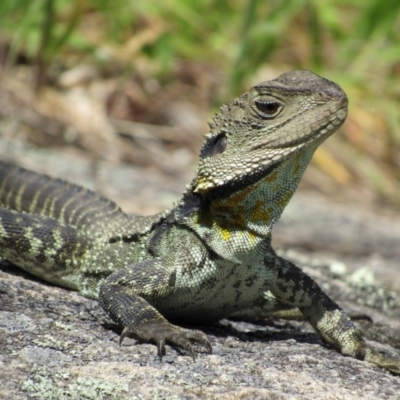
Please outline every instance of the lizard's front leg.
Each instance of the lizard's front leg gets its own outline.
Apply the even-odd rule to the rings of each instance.
[[[269,289],[277,299],[283,303],[298,307],[305,317],[324,340],[345,355],[370,362],[395,374],[400,375],[400,360],[391,359],[384,357],[370,348],[362,337],[361,333],[340,307],[322,291],[320,287],[309,276],[304,273],[296,266],[290,262],[276,256],[266,259],[267,267],[276,271],[276,283]]]
[[[128,268],[119,270],[109,276],[101,286],[99,296],[100,304],[110,317],[124,328],[120,338],[120,345],[125,336],[132,335],[146,341],[154,341],[157,345],[160,360],[165,353],[165,343],[167,342],[186,349],[195,360],[195,353],[192,347],[192,341],[205,346],[211,353],[212,347],[207,337],[202,331],[186,329],[172,324],[151,304],[152,300],[163,298],[173,292],[176,278],[176,272],[171,270],[168,265],[171,261],[164,258],[153,258],[135,264]]]

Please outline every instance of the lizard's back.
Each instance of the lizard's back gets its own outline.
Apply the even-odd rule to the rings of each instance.
[[[60,179],[55,179],[45,175],[41,175],[15,166],[0,162],[0,205],[11,210],[44,216],[54,219],[65,225],[73,227],[90,235],[105,234],[109,236],[112,231],[117,232],[121,225],[128,224],[132,220],[112,201],[102,197],[87,189]],[[106,232],[103,227],[107,226]]]

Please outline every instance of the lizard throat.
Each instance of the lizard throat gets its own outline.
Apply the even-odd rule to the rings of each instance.
[[[311,158],[315,148],[311,146],[307,151],[295,154],[284,161],[273,166],[261,174],[244,178],[241,182],[231,185],[214,189],[206,197],[192,191],[187,192],[176,210],[181,222],[192,230],[206,242],[213,251],[226,259],[240,263],[243,257],[253,251],[257,254],[262,246],[269,240],[273,226],[276,222],[295,191],[303,173]],[[284,183],[290,181],[290,186]]]

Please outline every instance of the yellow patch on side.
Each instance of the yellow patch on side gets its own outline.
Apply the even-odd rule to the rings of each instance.
[[[296,177],[299,173],[301,167],[299,163],[297,161],[292,172],[293,177]]]
[[[249,187],[243,190],[242,190],[235,194],[229,197],[225,200],[221,200],[221,206],[226,206],[224,207],[231,208],[240,205],[246,198],[254,189],[251,185]]]
[[[251,211],[250,218],[250,222],[256,223],[257,222],[262,222],[267,223],[270,221],[272,212],[273,212],[273,208],[271,207],[266,208],[268,209],[263,208],[265,207],[265,203],[264,202],[260,200],[261,201],[257,201],[254,207]]]
[[[301,160],[302,155],[301,153],[297,153],[293,158],[293,163],[294,165],[292,171],[293,177],[296,177],[299,173],[299,172],[302,167],[302,158]]]
[[[290,192],[285,193],[282,197],[278,202],[277,205],[283,208],[287,205],[291,198],[293,193],[289,191]]]
[[[265,182],[269,182],[268,183],[274,182],[277,178],[278,174],[278,170],[275,170],[274,172],[265,177]]]
[[[256,240],[258,237],[257,235],[251,232],[248,233],[249,242],[252,244],[254,244]]]
[[[222,240],[226,242],[231,238],[231,234],[230,230],[223,228],[219,226],[217,227],[218,231],[218,232]]]

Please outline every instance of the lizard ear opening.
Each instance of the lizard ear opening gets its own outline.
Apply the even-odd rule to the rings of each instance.
[[[214,155],[223,153],[226,150],[227,146],[227,138],[225,133],[223,132],[213,138],[204,145],[200,155],[202,159],[203,158],[214,156]]]

